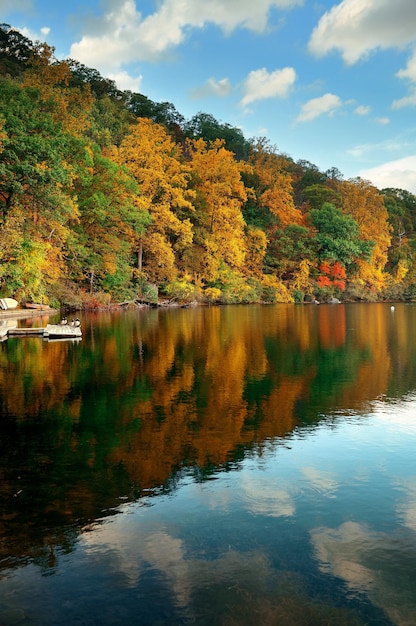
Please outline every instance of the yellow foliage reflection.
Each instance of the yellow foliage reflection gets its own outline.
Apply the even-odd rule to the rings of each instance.
[[[0,400],[2,413],[24,423],[37,418],[41,428],[49,428],[43,437],[56,441],[56,455],[61,449],[70,450],[79,467],[79,481],[83,481],[82,467],[101,473],[104,466],[120,467],[140,490],[163,485],[182,467],[212,468],[236,461],[240,450],[254,445],[258,447],[274,437],[285,437],[302,424],[317,423],[322,415],[340,411],[361,410],[370,402],[412,379],[416,340],[409,340],[413,317],[408,306],[396,306],[394,313],[386,304],[357,305],[288,305],[236,307],[138,311],[91,315],[83,320],[84,336],[81,344],[47,343],[38,338],[8,340],[0,349]],[[77,485],[78,498],[90,508],[93,497],[88,487]]]

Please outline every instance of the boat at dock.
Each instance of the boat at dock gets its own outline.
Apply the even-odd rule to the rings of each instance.
[[[7,339],[9,332],[17,326],[17,321],[16,321],[12,319],[6,319],[4,320],[0,320],[0,341]]]
[[[9,310],[16,309],[18,305],[18,303],[15,299],[6,297],[7,298],[0,298],[0,309],[5,310]]]
[[[49,305],[40,303],[26,302],[23,306],[27,309],[44,310],[50,310],[51,307]]]

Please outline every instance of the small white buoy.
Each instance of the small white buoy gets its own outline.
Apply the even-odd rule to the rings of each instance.
[[[394,311],[395,309],[394,305],[393,307],[392,305],[390,308],[391,311]]]

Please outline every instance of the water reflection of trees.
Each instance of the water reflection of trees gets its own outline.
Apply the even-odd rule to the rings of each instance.
[[[69,546],[76,535],[59,530],[74,525],[78,527],[112,511],[122,499],[135,499],[145,490],[172,486],[183,467],[195,467],[200,480],[219,468],[230,468],[253,446],[260,452],[264,442],[287,436],[296,428],[315,423],[330,411],[361,410],[369,401],[398,387],[409,389],[414,372],[415,341],[409,343],[410,308],[396,307],[399,324],[393,324],[389,307],[378,305],[342,307],[284,306],[269,307],[236,307],[99,315],[84,319],[84,340],[79,344],[68,343],[48,344],[39,339],[9,340],[0,347],[0,400],[1,420],[0,461],[2,513],[1,520],[1,555],[9,565],[11,559],[31,553],[35,544],[47,564],[52,543]],[[51,536],[46,528],[55,528]]]

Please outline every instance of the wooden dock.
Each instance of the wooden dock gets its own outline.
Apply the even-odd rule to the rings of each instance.
[[[82,336],[82,332],[80,326],[74,326],[70,324],[66,325],[54,324],[48,324],[43,330],[43,334],[45,338],[77,338]]]
[[[80,339],[82,336],[82,332],[80,326],[53,324],[47,324],[46,327],[17,327],[17,322],[13,325],[9,320],[9,325],[0,326],[0,336],[2,340],[8,337],[23,337],[38,336],[47,339]]]
[[[43,336],[45,328],[41,327],[30,327],[26,328],[18,327],[8,329],[8,335],[11,336]]]

